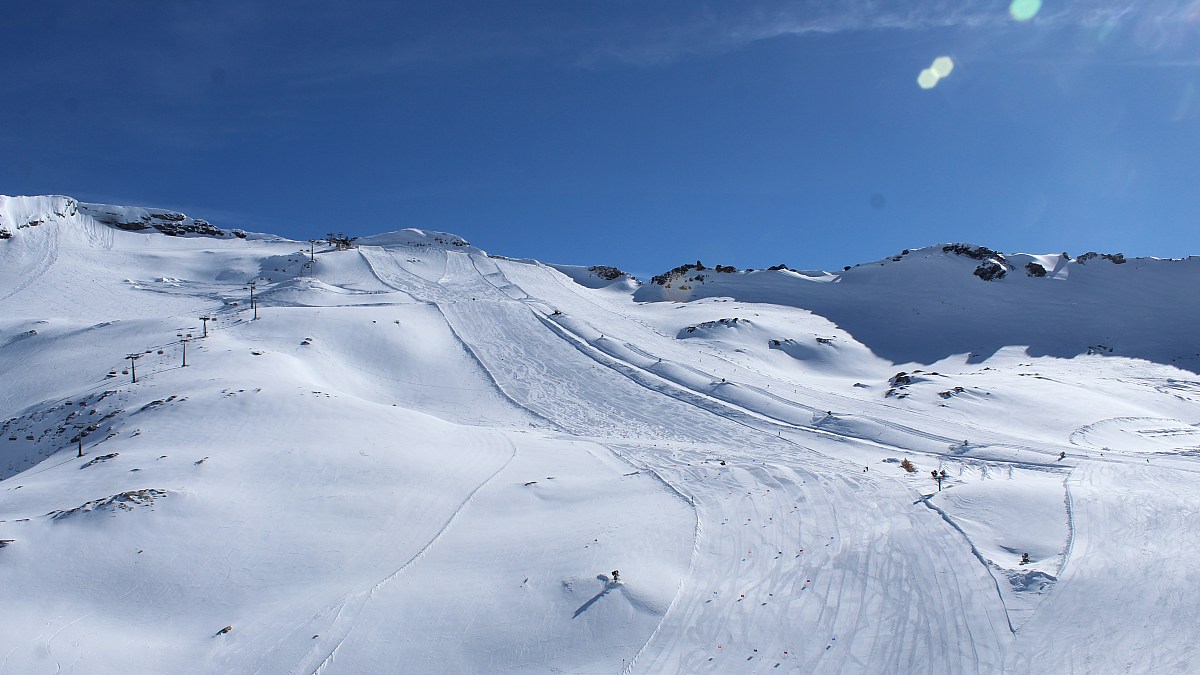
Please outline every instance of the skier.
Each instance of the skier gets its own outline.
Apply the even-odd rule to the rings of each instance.
[[[619,582],[619,570],[614,569],[611,574],[612,582],[615,583]]]

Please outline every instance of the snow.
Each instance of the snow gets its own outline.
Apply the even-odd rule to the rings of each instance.
[[[1198,666],[1200,591],[1188,555],[1197,545],[1196,457],[1200,455],[1196,259],[1165,260],[1013,254],[934,245],[839,272],[689,270],[664,284],[642,283],[601,268],[492,256],[449,233],[409,229],[358,239],[349,250],[247,233],[161,209],[81,204],[67,197],[0,197],[0,332],[0,577],[6,620],[0,623],[0,672],[840,672],[1191,672]],[[1005,277],[988,282],[972,273],[986,259],[1008,266]],[[160,223],[202,224],[173,236]],[[1027,276],[1026,263],[1043,265],[1045,277]],[[941,490],[929,473],[946,470]]]

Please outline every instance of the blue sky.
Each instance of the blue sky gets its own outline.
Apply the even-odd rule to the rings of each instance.
[[[699,2],[546,0],[523,2],[154,2],[135,0],[48,2],[7,4],[0,53],[0,194],[69,194],[88,201],[171,207],[223,224],[305,238],[334,230],[363,235],[410,226],[452,231],[493,252],[567,263],[606,263],[649,275],[690,260],[758,268],[781,261],[794,266],[835,268],[940,241],[969,241],[1011,251],[1122,251],[1129,255],[1186,256],[1200,250],[1200,0],[1059,3],[1045,0],[1032,20],[1016,21],[1004,1]],[[955,69],[930,90],[917,86],[918,74],[940,56],[951,56]]]

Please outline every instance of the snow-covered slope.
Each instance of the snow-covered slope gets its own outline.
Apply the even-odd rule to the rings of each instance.
[[[1200,256],[1174,261],[1148,258],[1127,260],[1120,255],[1002,255],[987,248],[960,244],[947,244],[912,250],[881,261],[855,266],[835,274],[776,270],[743,271],[688,268],[657,277],[634,295],[640,301],[690,301],[703,298],[728,297],[747,302],[779,304],[811,310],[837,324],[881,357],[897,363],[912,362],[930,363],[952,355],[969,354],[978,361],[1009,345],[1025,346],[1030,355],[1066,357],[1094,353],[1128,356],[1200,370],[1200,347],[1182,337],[1194,328],[1200,305]]]
[[[962,245],[930,247],[836,273],[681,269],[640,286],[618,270],[493,257],[451,234],[409,229],[360,239],[348,250],[247,233],[165,210],[83,204],[64,197],[0,197],[0,579],[6,620],[0,623],[0,672],[876,672],[1189,672],[1200,666],[1199,594],[1187,556],[1196,543],[1198,420],[1196,261],[1013,255]]]

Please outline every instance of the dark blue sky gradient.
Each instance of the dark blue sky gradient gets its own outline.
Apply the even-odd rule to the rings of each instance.
[[[1033,22],[1014,22],[1003,2],[872,4],[861,3],[498,2],[422,3],[356,2],[125,2],[9,4],[0,56],[5,105],[0,106],[0,194],[66,194],[93,201],[178,208],[218,224],[305,238],[334,230],[363,235],[411,226],[452,231],[493,252],[567,263],[607,263],[649,275],[689,260],[757,267],[773,264],[833,268],[936,242],[969,241],[1011,251],[1122,251],[1129,255],[1182,256],[1200,252],[1200,2],[1046,4]],[[932,91],[918,88],[916,75],[939,55],[952,56],[956,69]]]

